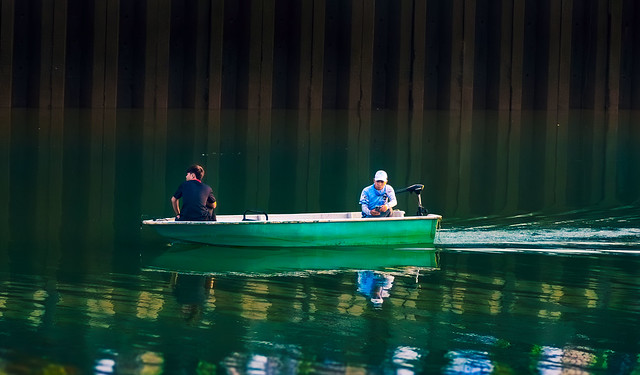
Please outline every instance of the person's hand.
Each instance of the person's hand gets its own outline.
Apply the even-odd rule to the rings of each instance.
[[[377,209],[379,208],[375,208],[370,211],[370,212],[372,216],[378,216],[380,215],[380,211]]]
[[[388,209],[389,208],[385,205],[380,206],[378,209],[380,212],[386,212]]]

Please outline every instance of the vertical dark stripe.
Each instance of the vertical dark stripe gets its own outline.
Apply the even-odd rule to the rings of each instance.
[[[91,95],[91,108],[104,108],[105,104],[106,80],[105,82],[106,59],[107,22],[107,2],[101,1],[94,1],[93,24],[93,39],[92,43],[93,47],[92,64]]]
[[[338,73],[341,55],[340,27],[341,25],[340,4],[341,0],[326,0],[324,28],[323,57],[323,66],[321,80],[322,85],[321,96],[322,108],[339,108],[338,87]],[[348,58],[348,55],[343,57]]]
[[[170,56],[171,16],[171,0],[159,0],[158,16],[159,18],[157,31],[158,36],[157,53],[156,57],[157,61],[157,67],[155,80],[156,84],[156,108],[168,108],[169,83],[170,65],[169,66]]]
[[[64,86],[66,47],[67,5],[67,0],[53,1],[55,0],[43,0],[41,10],[42,20],[41,20],[40,69],[39,108],[62,108],[64,105]]]
[[[274,56],[275,11],[275,0],[263,0],[262,28],[261,49],[260,85],[260,98],[259,109],[271,109],[273,104],[272,94],[273,86]]]
[[[500,15],[500,30],[498,36],[500,38],[499,57],[498,91],[498,98],[497,109],[501,111],[510,110],[511,108],[512,66],[513,62],[512,57],[514,40],[514,3],[510,0],[501,0]],[[491,81],[486,84],[491,85]]]
[[[157,32],[159,19],[159,0],[147,0],[145,16],[146,16],[146,39],[144,39],[145,45],[145,60],[144,75],[145,79],[144,86],[144,99],[143,103],[144,108],[152,108],[156,106],[156,79],[158,72],[158,63],[157,58],[158,50],[159,36]]]
[[[0,108],[10,108],[12,104],[13,62],[14,36],[14,15],[15,7],[14,0],[0,0],[0,87],[3,87],[0,91]]]
[[[301,110],[310,109],[310,104],[311,66],[313,26],[313,0],[301,0],[300,16],[300,28],[299,33],[300,37],[299,44],[300,48],[299,59],[298,94],[298,103],[297,108]]]
[[[538,10],[538,4],[544,2],[537,0],[524,0],[522,24],[523,25],[522,40],[522,62],[521,87],[521,109],[526,110],[536,109],[535,100],[538,85],[536,81],[538,70],[547,70],[542,67],[536,69],[538,57],[544,49],[543,40],[547,36],[548,32],[543,28],[539,30],[538,25],[539,21]]]
[[[208,105],[209,109],[221,109],[222,81],[223,42],[224,8],[224,0],[212,0],[210,20],[210,33],[209,56],[209,76],[208,99]]]
[[[263,21],[263,0],[250,0],[250,17],[249,24],[250,30],[249,53],[248,84],[247,95],[248,93],[247,106],[248,109],[256,109],[260,108],[261,80],[262,58],[262,43]]]
[[[372,107],[378,109],[388,107],[389,90],[388,86],[390,73],[393,69],[393,63],[390,59],[389,46],[389,25],[391,14],[389,9],[391,2],[388,0],[371,0],[375,4],[374,31],[372,65]]]
[[[361,98],[362,76],[363,40],[363,9],[364,7],[363,0],[353,0],[351,3],[350,55],[349,70],[349,89],[347,109],[358,109],[360,106]]]
[[[609,17],[607,0],[597,0],[597,6],[595,16],[597,24],[596,31],[595,50],[594,87],[594,96],[593,109],[597,111],[605,111],[606,89],[606,67],[608,34],[608,25]]]
[[[451,28],[450,51],[450,76],[448,80],[450,88],[449,99],[449,109],[454,110],[460,110],[462,106],[461,90],[463,83],[463,66],[462,61],[464,61],[464,26],[468,26],[464,22],[464,0],[451,0]]]
[[[475,29],[476,7],[476,0],[464,0],[464,7],[463,20],[464,26],[462,48],[462,87],[461,108],[463,112],[473,110],[474,93],[475,51],[475,43],[476,33]]]
[[[107,0],[106,26],[104,82],[104,107],[112,109],[117,107],[118,72],[119,49],[120,35],[119,28],[120,0]],[[110,126],[114,120],[113,115],[109,112],[110,116],[108,118]]]
[[[412,31],[412,21],[413,9],[411,0],[402,0],[397,4],[398,10],[398,14],[393,26],[397,28],[397,40],[394,41],[394,45],[398,48],[395,56],[397,60],[396,80],[395,89],[396,93],[394,103],[392,107],[401,110],[409,110],[409,105],[411,85],[410,81],[411,75],[411,67],[412,45],[411,41]]]
[[[195,27],[195,41],[194,62],[195,66],[194,70],[193,107],[199,109],[208,107],[208,100],[206,95],[207,91],[207,77],[209,66],[209,54],[208,54],[210,42],[209,40],[211,36],[209,31],[211,24],[210,0],[197,0],[194,11],[196,20]]]
[[[548,61],[547,68],[548,76],[546,98],[546,110],[557,112],[558,108],[559,100],[558,96],[559,92],[559,74],[560,70],[561,40],[563,36],[567,31],[563,23],[563,12],[562,1],[555,1],[551,0],[549,12],[549,31],[548,35],[549,43]]]
[[[557,102],[559,110],[568,110],[571,93],[570,88],[571,66],[572,58],[571,54],[572,50],[572,36],[573,8],[573,0],[562,0],[561,23],[560,45],[559,58],[559,69]]]
[[[313,0],[313,15],[312,20],[313,26],[311,38],[312,38],[311,63],[310,76],[309,105],[311,109],[323,109],[323,87],[325,32],[325,24],[326,0]]]
[[[155,64],[152,70],[149,64],[150,59],[147,54],[152,51],[148,48],[150,39],[155,38],[155,32],[150,36],[146,36],[149,32],[146,19],[149,13],[149,6],[143,1],[120,1],[119,6],[119,19],[116,24],[122,37],[117,44],[117,59],[118,63],[117,70],[117,102],[119,108],[144,108],[148,96],[146,91],[149,75],[155,72]]]
[[[450,59],[450,54],[444,52],[445,47],[448,48],[449,43],[445,40],[450,34],[444,30],[444,25],[448,22],[448,17],[443,17],[443,7],[449,3],[444,3],[438,0],[428,0],[426,3],[426,34],[424,44],[420,46],[425,50],[424,88],[425,92],[424,105],[425,109],[449,108],[443,103],[448,103],[448,89],[449,73],[448,64],[444,63]]]
[[[620,101],[620,64],[622,36],[622,4],[623,0],[611,0],[609,4],[609,14],[611,15],[608,34],[609,38],[608,43],[609,46],[607,66],[607,87],[606,110],[617,113],[619,109]]]
[[[168,108],[193,108],[194,95],[195,59],[195,49],[194,45],[196,38],[195,33],[196,15],[187,8],[195,2],[191,1],[175,1],[171,0],[169,21],[170,27],[169,37],[168,72]],[[159,71],[158,80],[162,79]],[[161,42],[159,48],[165,43]],[[161,63],[160,56],[157,61]]]
[[[523,72],[524,46],[525,7],[525,0],[514,0],[513,13],[513,34],[511,46],[511,69],[510,80],[511,86],[510,109],[517,111],[522,110]]]
[[[51,87],[52,81],[52,73],[53,25],[53,0],[43,0],[41,6],[40,12],[41,16],[41,27],[40,60],[40,72],[39,93],[38,106],[41,108],[51,108],[51,97],[52,91]]]
[[[362,53],[360,63],[360,90],[359,109],[364,111],[371,110],[372,106],[373,88],[373,68],[375,33],[375,18],[376,10],[374,1],[369,1],[363,0],[362,32],[361,47]]]
[[[422,112],[424,108],[425,92],[426,45],[425,42],[426,38],[427,10],[426,1],[420,0],[412,2],[413,8],[410,17],[413,24],[411,40],[411,54],[410,87],[409,108],[416,112]]]
[[[169,63],[170,41],[171,0],[147,0],[146,27],[145,87],[144,94],[144,108],[168,108],[168,103]]]
[[[51,73],[51,108],[63,108],[65,104],[65,74],[66,70],[67,38],[67,19],[68,5],[67,0],[56,0],[54,4],[53,15],[53,46]]]

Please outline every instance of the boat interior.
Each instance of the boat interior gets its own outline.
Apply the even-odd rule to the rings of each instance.
[[[268,214],[263,212],[257,213],[254,210],[249,213],[245,213],[244,215],[217,215],[217,221],[220,222],[256,221],[305,221],[328,220],[361,219],[362,215],[361,212],[344,212],[322,213],[309,213],[287,214]],[[393,210],[391,217],[405,217],[405,212],[401,210]]]

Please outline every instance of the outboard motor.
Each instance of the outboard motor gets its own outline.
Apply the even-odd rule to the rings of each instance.
[[[414,193],[417,195],[418,206],[416,215],[419,216],[424,216],[428,215],[428,210],[422,206],[421,197],[421,193],[424,188],[424,184],[415,184],[396,191],[397,194],[405,192]]]

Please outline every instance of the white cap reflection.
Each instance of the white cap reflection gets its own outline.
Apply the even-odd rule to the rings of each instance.
[[[384,298],[388,298],[390,295],[389,290],[393,287],[394,276],[385,273],[367,270],[363,271],[358,271],[358,277],[357,281],[358,285],[358,292],[370,298],[370,301],[377,307],[381,306],[384,301]]]

